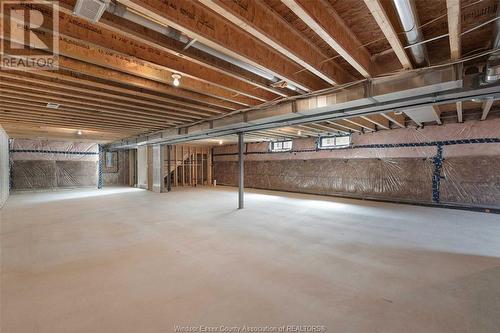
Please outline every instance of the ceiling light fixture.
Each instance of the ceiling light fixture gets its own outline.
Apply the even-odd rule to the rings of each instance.
[[[300,130],[296,133],[299,135],[303,134],[302,133]]]
[[[180,79],[183,77],[179,74],[172,74],[173,84],[176,88],[177,87],[180,85]]]
[[[80,130],[78,130],[77,133],[77,135],[82,135],[82,131]]]
[[[48,102],[46,106],[47,108],[54,109],[58,109],[60,106],[60,104],[49,102]]]
[[[223,143],[223,141],[221,139],[219,142],[219,145],[222,145]]]

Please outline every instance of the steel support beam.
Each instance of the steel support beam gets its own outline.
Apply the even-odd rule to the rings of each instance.
[[[244,207],[244,146],[245,148],[244,139],[244,134],[245,133],[242,132],[238,133],[238,149],[239,171],[239,182],[238,203],[238,209],[243,209]]]

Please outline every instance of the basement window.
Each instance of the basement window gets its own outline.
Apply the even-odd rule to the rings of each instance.
[[[292,148],[292,141],[290,140],[286,141],[281,141],[271,142],[270,145],[270,151],[273,152],[279,152],[290,151]]]
[[[351,143],[351,135],[347,135],[345,136],[336,136],[324,137],[320,137],[319,141],[319,145],[318,148],[321,149],[329,149],[342,148],[349,147]]]

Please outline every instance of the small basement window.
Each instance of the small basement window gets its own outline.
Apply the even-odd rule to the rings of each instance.
[[[351,142],[351,135],[346,135],[344,136],[320,137],[319,142],[319,149],[325,149],[344,148],[350,146]]]
[[[292,148],[292,141],[290,140],[286,141],[282,141],[272,142],[270,144],[270,151],[273,152],[277,152],[290,151]]]

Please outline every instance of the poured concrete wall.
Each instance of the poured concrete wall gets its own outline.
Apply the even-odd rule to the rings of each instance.
[[[0,209],[4,205],[9,195],[9,145],[8,141],[9,139],[6,133],[0,125]]]
[[[293,140],[293,152],[277,153],[268,152],[268,143],[252,143],[246,145],[245,166],[245,187],[311,193],[421,203],[435,203],[433,199],[433,176],[435,169],[433,158],[437,155],[437,146],[419,147],[415,146],[391,148],[365,148],[368,144],[417,143],[464,139],[485,138],[500,138],[500,120],[482,122],[469,122],[465,124],[451,124],[440,126],[429,126],[423,129],[409,128],[358,135],[353,135],[353,148],[337,150],[317,150],[316,139],[310,138]],[[500,143],[475,143],[473,144],[449,145],[443,147],[443,164],[440,183],[440,203],[493,208],[500,208],[500,174],[498,167],[500,160]],[[238,186],[237,149],[236,144],[214,148],[214,176],[218,184]]]
[[[11,168],[12,190],[42,190],[64,188],[96,187],[98,180],[98,145],[89,143],[67,142],[44,140],[30,140],[14,139],[11,144]]]

